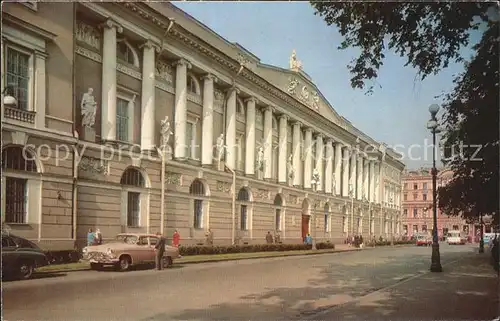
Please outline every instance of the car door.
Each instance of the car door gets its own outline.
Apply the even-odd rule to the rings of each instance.
[[[155,247],[159,241],[159,240],[157,237],[151,236],[147,239],[149,239],[150,248],[149,257],[152,262],[156,261],[155,260],[156,251],[155,253]]]
[[[146,236],[141,236],[138,241],[136,245],[136,251],[135,249],[136,257],[136,263],[140,263],[149,262],[151,261],[151,252],[153,252],[153,261],[154,259],[154,252],[151,248],[148,237]]]
[[[17,251],[18,247],[12,238],[8,236],[2,236],[2,266],[6,268],[13,268],[13,266],[17,260],[18,256],[19,253]]]

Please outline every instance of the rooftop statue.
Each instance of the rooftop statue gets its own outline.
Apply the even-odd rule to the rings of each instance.
[[[297,59],[296,55],[296,51],[294,48],[290,57],[289,63],[290,67],[290,69],[295,70],[302,69],[302,63],[301,61]]]

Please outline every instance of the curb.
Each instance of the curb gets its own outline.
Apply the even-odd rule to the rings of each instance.
[[[325,252],[296,253],[289,253],[285,255],[280,255],[257,257],[245,257],[225,258],[217,259],[219,258],[187,262],[179,262],[176,264],[183,264],[181,265],[190,264],[213,263],[219,262],[234,261],[257,259],[265,259],[285,257],[309,256],[314,255],[319,255],[334,254],[367,250],[378,248],[395,247],[403,247],[412,245],[414,244],[405,244],[403,245],[386,246],[372,247],[366,247],[362,249],[358,248],[350,248],[343,250],[336,250]],[[37,272],[36,273],[50,274],[63,273],[85,271],[90,271],[90,267],[86,268],[72,269],[64,269],[47,271]]]

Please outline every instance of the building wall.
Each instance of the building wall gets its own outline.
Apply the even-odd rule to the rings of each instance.
[[[37,35],[44,50],[45,68],[36,75],[45,74],[46,78],[33,78],[33,93],[45,92],[47,97],[39,96],[33,102],[34,124],[9,117],[2,118],[2,142],[4,146],[15,145],[35,151],[38,172],[22,173],[7,169],[2,174],[2,183],[7,177],[19,175],[29,178],[28,200],[30,211],[26,224],[5,224],[13,233],[37,241],[44,247],[54,249],[71,248],[85,244],[87,230],[99,228],[107,241],[119,233],[164,231],[167,236],[178,230],[183,244],[203,243],[208,229],[213,232],[215,244],[230,244],[234,233],[240,243],[264,243],[267,231],[275,233],[276,196],[282,197],[280,239],[286,243],[302,243],[302,215],[310,217],[310,233],[319,241],[343,242],[348,235],[358,234],[387,237],[397,233],[396,229],[385,230],[385,225],[396,226],[400,219],[399,205],[395,197],[384,199],[384,188],[390,188],[393,196],[400,186],[400,174],[404,166],[392,152],[358,153],[356,157],[373,158],[377,166],[378,183],[369,195],[375,197],[369,201],[348,196],[336,191],[325,193],[325,171],[321,171],[322,191],[306,187],[306,157],[301,153],[295,168],[299,183],[295,186],[288,175],[289,165],[285,164],[295,145],[292,132],[294,121],[301,123],[301,150],[306,128],[334,143],[355,152],[354,146],[361,136],[364,145],[380,145],[347,123],[340,123],[340,118],[326,101],[319,99],[320,110],[332,113],[325,118],[302,98],[288,95],[280,82],[290,75],[305,77],[303,71],[281,70],[281,77],[259,78],[259,61],[210,31],[201,30],[198,22],[180,15],[176,31],[169,34],[162,50],[155,50],[154,100],[153,122],[143,124],[143,82],[145,75],[143,58],[145,41],[164,36],[164,30],[140,17],[134,9],[149,11],[145,17],[156,16],[159,22],[168,20],[159,13],[179,15],[179,10],[168,4],[139,6],[132,8],[133,4],[84,4],[38,3],[31,9],[20,3],[8,3],[4,8],[4,24]],[[212,135],[214,144],[221,135],[227,139],[228,96],[236,76],[235,63],[240,55],[249,56],[245,73],[256,71],[250,76],[240,77],[237,83],[235,133],[245,143],[248,126],[255,125],[255,145],[253,149],[242,146],[241,158],[235,167],[236,179],[235,193],[245,187],[249,192],[249,231],[240,231],[240,200],[236,202],[233,222],[232,194],[232,174],[224,169],[228,155],[210,165],[201,165],[202,149],[197,145],[193,159],[165,158],[163,221],[162,227],[162,160],[155,149],[141,152],[142,135],[146,127],[154,126],[152,143],[160,147],[162,122],[168,117],[172,133],[168,143],[173,151],[176,146],[176,131],[177,61],[187,58],[187,78],[195,83],[196,91],[187,93],[186,106],[187,121],[195,124],[194,144],[201,145],[205,135]],[[134,56],[128,61],[117,57],[116,78],[117,96],[123,94],[132,100],[130,142],[103,142],[106,134],[101,132],[103,115],[103,42],[102,24],[107,14],[117,21],[127,22],[131,25],[117,27],[117,39],[126,41]],[[257,150],[262,146],[266,131],[264,109],[272,106],[271,139],[274,148],[279,141],[280,116],[287,115],[285,144],[287,152],[278,164],[279,148],[271,152],[272,176],[264,178],[262,172],[248,173],[245,165],[246,153],[251,153],[258,159]],[[215,76],[212,128],[211,132],[204,127],[205,77],[208,73]],[[82,97],[90,88],[97,104],[95,124],[90,131],[82,126]],[[139,226],[130,228],[127,223],[127,192],[140,193]],[[137,170],[144,181],[141,186],[132,187],[121,182],[127,169]],[[203,200],[203,226],[199,229],[194,228],[194,199]],[[203,183],[205,193],[202,197],[191,194],[190,187],[196,179]],[[248,120],[248,98],[256,98],[256,120]],[[279,166],[287,166],[286,182],[278,183]],[[195,36],[188,32],[198,32],[196,41],[178,36],[181,32],[191,39]],[[328,229],[325,225],[325,207],[328,211]],[[314,90],[314,84],[308,79],[305,84]],[[370,230],[370,216],[374,221],[374,229]],[[317,164],[312,159],[311,174]],[[359,218],[363,227],[356,227]],[[356,185],[356,179],[352,177],[350,182]],[[5,206],[5,193],[1,205]],[[204,152],[216,154],[214,150]]]

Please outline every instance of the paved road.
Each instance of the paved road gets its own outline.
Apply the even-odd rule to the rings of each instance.
[[[355,252],[340,253],[312,256],[264,259],[179,266],[165,271],[146,270],[123,273],[110,271],[100,272],[90,271],[76,272],[33,280],[7,282],[3,284],[3,311],[5,320],[224,320],[283,320],[313,318],[324,310],[333,306],[354,301],[376,291],[380,290],[427,271],[429,266],[430,248],[404,247],[382,247]],[[441,249],[443,266],[473,254],[472,246],[451,246],[443,245]]]

